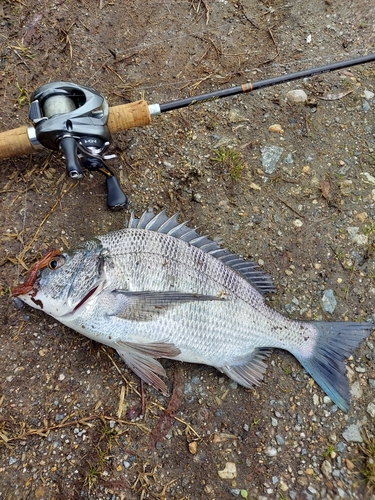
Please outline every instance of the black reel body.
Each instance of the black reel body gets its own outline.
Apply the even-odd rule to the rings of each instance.
[[[106,165],[105,160],[114,157],[104,155],[110,143],[111,135],[107,126],[108,112],[108,104],[104,97],[93,89],[67,82],[54,82],[42,86],[32,94],[29,115],[30,120],[34,123],[36,136],[40,144],[49,149],[63,151],[66,163],[67,173],[71,178],[78,179],[83,176],[82,166],[92,171],[98,171],[106,176],[107,194],[107,203],[109,208],[114,209],[123,207],[127,202],[127,198],[112,170]]]

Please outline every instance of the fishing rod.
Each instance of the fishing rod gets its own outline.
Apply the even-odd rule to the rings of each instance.
[[[244,84],[166,103],[148,105],[144,99],[127,104],[110,107],[104,97],[94,89],[68,82],[53,82],[42,86],[32,94],[29,115],[32,126],[26,126],[0,133],[0,159],[29,154],[41,147],[56,150],[61,150],[64,154],[68,176],[76,180],[83,176],[83,168],[93,171],[98,171],[105,175],[107,187],[107,203],[109,208],[116,209],[126,205],[127,200],[114,173],[105,162],[115,156],[106,154],[111,140],[111,134],[137,127],[149,125],[152,117],[202,102],[233,96],[271,86],[375,61],[375,54],[369,55],[284,75],[252,83],[248,82]]]

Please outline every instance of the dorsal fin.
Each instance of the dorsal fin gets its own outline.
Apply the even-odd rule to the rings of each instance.
[[[205,236],[200,236],[195,229],[188,227],[185,223],[178,223],[178,214],[174,214],[171,218],[167,216],[165,210],[155,215],[152,210],[147,210],[139,219],[135,218],[134,213],[132,212],[126,228],[134,228],[147,230],[162,233],[184,241],[196,247],[218,259],[237,272],[261,293],[271,292],[275,290],[271,278],[260,271],[257,265],[253,262],[245,260],[233,253],[220,247],[218,243]]]

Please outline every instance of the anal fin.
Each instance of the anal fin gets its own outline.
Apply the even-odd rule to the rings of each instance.
[[[263,361],[265,357],[268,357],[270,353],[270,349],[258,348],[253,351],[250,355],[245,358],[238,359],[235,365],[218,367],[216,368],[227,375],[227,376],[241,385],[249,388],[254,385],[259,386],[267,367],[266,363]]]

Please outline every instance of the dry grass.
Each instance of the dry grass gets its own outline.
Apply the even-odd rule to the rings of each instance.
[[[360,471],[364,477],[364,480],[369,494],[375,494],[375,436],[369,436],[369,434],[366,430],[364,437],[363,435],[364,444],[360,446],[360,451],[361,451],[364,464]]]

